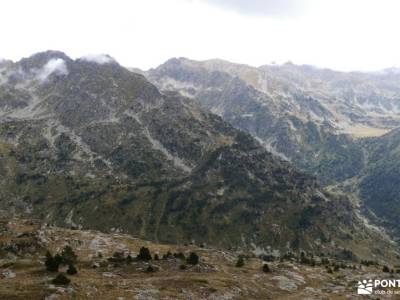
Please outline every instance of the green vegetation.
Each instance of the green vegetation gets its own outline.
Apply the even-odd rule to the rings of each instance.
[[[185,260],[185,255],[181,252],[177,253],[175,253],[172,255],[176,258],[180,259],[181,260]]]
[[[268,265],[269,264],[264,263],[262,269],[263,272],[268,273],[271,271]]]
[[[75,268],[73,265],[77,262],[77,256],[74,252],[71,247],[67,245],[63,249],[61,253],[62,254],[57,254],[53,257],[51,253],[48,250],[46,253],[45,265],[47,270],[51,272],[57,272],[59,268],[60,265],[67,265],[67,266]]]
[[[46,257],[45,262],[46,270],[52,272],[58,272],[59,266],[60,263],[58,259],[54,258],[50,252],[48,250],[46,253]]]
[[[386,266],[383,266],[382,272],[389,273],[390,271],[389,267],[385,265]]]
[[[74,275],[78,273],[78,272],[74,265],[70,264],[68,267],[67,271],[65,272],[69,275]]]
[[[152,265],[148,265],[147,269],[146,267],[146,272],[149,273],[155,272],[156,270]]]
[[[61,253],[61,263],[65,265],[71,265],[77,262],[77,256],[74,252],[71,247],[67,245],[68,246],[65,246]]]
[[[190,252],[190,253],[186,261],[188,264],[193,265],[197,265],[199,262],[199,256],[194,252]]]
[[[115,251],[117,252],[114,252],[112,257],[108,258],[108,261],[117,264],[126,263],[128,258],[125,258],[124,253],[119,251]],[[131,261],[131,258],[128,260]]]
[[[137,259],[143,261],[148,261],[152,260],[151,253],[150,255],[150,251],[149,249],[145,247],[141,247],[138,256],[137,254]]]
[[[68,285],[70,283],[70,279],[65,276],[65,275],[61,273],[57,275],[52,281],[53,284],[58,285]]]
[[[245,262],[244,264],[244,260],[242,256],[239,256],[239,257],[236,263],[236,267],[240,267],[239,268],[244,266]]]

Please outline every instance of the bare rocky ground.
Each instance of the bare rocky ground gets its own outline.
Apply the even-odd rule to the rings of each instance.
[[[290,260],[268,262],[270,272],[263,272],[262,267],[265,262],[261,259],[250,255],[245,257],[243,267],[236,267],[238,253],[191,245],[166,245],[141,240],[125,234],[107,234],[95,231],[71,230],[42,225],[34,220],[12,220],[0,221],[0,299],[113,299],[117,300],[128,299],[146,300],[157,299],[213,299],[217,300],[240,299],[374,299],[400,299],[395,296],[356,296],[356,285],[358,280],[380,278],[396,278],[397,274],[383,273],[382,266],[365,266],[355,262],[342,263],[348,268],[342,267],[335,271],[332,264],[341,264],[330,259],[332,273],[327,272],[327,267],[320,264],[318,258],[316,266],[301,264],[294,259]],[[50,282],[58,274],[46,271],[44,263],[46,249],[54,254],[61,251],[65,245],[70,245],[78,256],[77,275],[66,275],[71,281],[69,285],[57,286]],[[142,246],[149,248],[152,255],[158,254],[161,260],[153,260],[149,262],[137,261],[114,263],[107,260],[116,252],[123,253],[126,258],[129,254],[134,259]],[[201,259],[198,265],[190,265],[178,258],[170,257],[165,260],[161,257],[169,251],[173,253],[182,253],[187,257],[191,251],[197,253]],[[148,271],[149,264],[154,268],[153,272]],[[65,268],[60,268],[60,273],[65,272]]]

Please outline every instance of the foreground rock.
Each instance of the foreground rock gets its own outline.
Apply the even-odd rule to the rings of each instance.
[[[2,249],[0,269],[1,274],[16,275],[0,278],[0,299],[163,299],[303,299],[357,299],[356,290],[357,281],[367,278],[389,278],[391,274],[382,272],[382,266],[363,266],[359,262],[339,261],[327,257],[330,262],[328,266],[320,265],[317,258],[316,266],[301,264],[295,259],[285,259],[268,262],[270,272],[262,272],[263,260],[251,254],[244,254],[244,267],[235,267],[238,253],[189,245],[174,245],[160,244],[144,241],[125,234],[106,234],[95,231],[69,230],[54,227],[38,226],[32,225],[36,230],[30,230],[32,239],[37,241],[38,249],[35,253],[21,252],[12,260],[7,255],[8,251]],[[67,277],[72,281],[68,285],[60,286],[50,283],[57,273],[47,272],[43,263],[45,248],[53,253],[60,252],[66,245],[70,245],[79,258],[76,267],[79,273]],[[135,259],[141,247],[148,248],[153,258],[157,253],[160,260],[143,261]],[[196,252],[200,258],[199,264],[190,265],[176,253],[181,253],[187,258],[190,252]],[[0,238],[27,230],[25,226],[13,226],[13,228],[2,232]],[[326,270],[337,264],[343,266],[330,273]],[[13,224],[26,224],[26,221],[12,220]],[[120,257],[114,253],[122,253]],[[117,261],[115,257],[123,258]],[[153,271],[149,271],[150,264]]]

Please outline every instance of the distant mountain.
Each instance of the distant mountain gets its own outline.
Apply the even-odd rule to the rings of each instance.
[[[213,60],[200,62],[181,58],[172,59],[155,69],[148,71],[146,76],[163,90],[175,90],[193,99],[206,108],[220,115],[227,121],[236,127],[251,133],[266,149],[306,171],[316,174],[320,182],[327,184],[339,184],[347,194],[352,192],[371,219],[387,228],[398,238],[400,237],[398,189],[400,134],[398,129],[400,117],[400,74],[396,68],[374,73],[347,73],[290,64],[265,66],[258,68],[226,62],[221,60]],[[360,138],[377,135],[379,137]],[[379,136],[391,130],[387,135]]]
[[[349,129],[371,125],[359,123],[354,117],[352,121],[344,115],[339,119],[335,110],[338,106],[335,100],[337,96],[322,95],[324,86],[307,91],[304,87],[312,84],[304,82],[309,79],[307,72],[320,74],[319,77],[330,77],[322,71],[307,67],[299,67],[291,65],[255,68],[243,65],[238,65],[222,61],[212,61],[198,62],[185,59],[172,59],[152,71],[147,72],[146,76],[163,90],[177,90],[182,94],[195,100],[203,107],[219,115],[234,126],[250,133],[262,143],[266,149],[306,171],[317,174],[321,182],[330,182],[334,180],[342,180],[355,176],[362,167],[362,151],[352,136],[345,134],[344,125],[353,122]],[[300,79],[294,79],[289,77],[293,72]],[[343,109],[344,114],[350,113],[349,109]],[[377,127],[374,132],[384,130]],[[345,93],[337,90],[337,94]],[[330,74],[334,71],[324,71]],[[322,85],[327,85],[320,79]],[[336,104],[332,107],[331,102]]]
[[[323,193],[312,176],[297,171],[287,163],[273,156],[248,134],[236,129],[217,116],[202,109],[193,101],[174,93],[162,93],[143,76],[125,69],[109,56],[91,56],[73,60],[60,52],[51,51],[37,54],[15,63],[8,62],[0,66],[0,206],[3,214],[28,215],[41,218],[59,225],[128,232],[149,239],[172,242],[186,242],[194,240],[222,247],[245,248],[260,251],[298,249],[323,252],[338,253],[347,249],[364,258],[393,257],[396,250],[386,235],[377,229],[368,227],[348,197]],[[255,95],[259,91],[251,89]]]

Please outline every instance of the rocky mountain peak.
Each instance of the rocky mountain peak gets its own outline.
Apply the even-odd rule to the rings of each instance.
[[[28,71],[31,69],[38,69],[46,65],[49,61],[54,60],[62,60],[68,63],[72,61],[66,54],[60,51],[49,50],[49,51],[40,52],[32,55],[29,57],[21,59],[18,63],[18,64],[22,69],[24,71]]]

